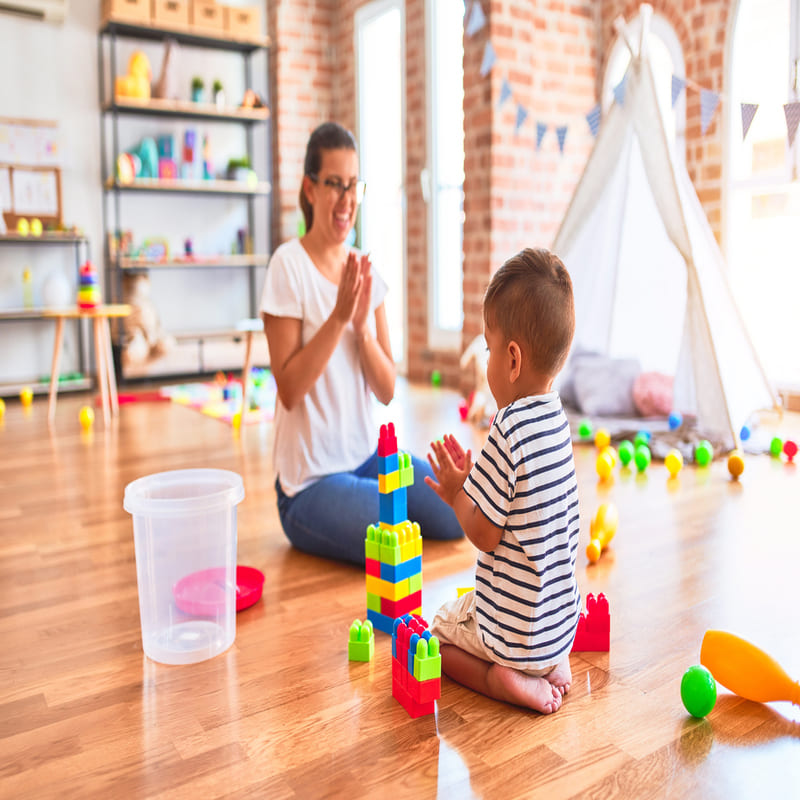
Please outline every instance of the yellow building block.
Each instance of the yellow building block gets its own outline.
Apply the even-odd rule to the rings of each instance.
[[[377,595],[387,599],[396,601],[409,595],[409,580],[406,579],[397,583],[392,583],[373,576],[369,575],[366,578],[366,589],[367,593]]]
[[[382,494],[389,494],[400,488],[400,472],[396,470],[387,474],[379,474],[379,492]]]

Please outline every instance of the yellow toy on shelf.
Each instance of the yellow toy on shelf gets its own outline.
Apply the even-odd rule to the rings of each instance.
[[[148,57],[141,51],[135,51],[129,59],[127,75],[117,76],[115,82],[115,98],[133,98],[145,100],[149,100],[151,96],[151,88],[152,72]]]

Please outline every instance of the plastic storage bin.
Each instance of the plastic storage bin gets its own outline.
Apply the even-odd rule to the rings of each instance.
[[[189,664],[208,659],[226,650],[235,640],[237,535],[236,506],[244,497],[242,478],[234,472],[211,469],[189,469],[152,474],[134,481],[125,488],[123,506],[133,517],[136,564],[143,648],[149,658],[165,664]]]

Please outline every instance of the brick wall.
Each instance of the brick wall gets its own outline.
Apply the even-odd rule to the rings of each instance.
[[[599,96],[604,65],[615,39],[613,21],[620,13],[629,19],[637,13],[640,0],[481,0],[487,26],[464,41],[465,115],[464,348],[482,329],[481,300],[490,275],[507,258],[525,246],[550,246],[594,142],[584,116]],[[355,13],[367,0],[270,0],[268,16],[273,45],[271,66],[274,79],[272,95],[276,158],[273,172],[275,215],[274,245],[296,233],[297,201],[306,138],[316,124],[331,117],[354,130],[356,122],[356,82],[353,38]],[[427,212],[420,190],[420,172],[426,162],[424,0],[406,0],[406,161],[407,217],[408,371],[411,380],[428,381],[432,369],[440,369],[447,384],[459,384],[458,353],[429,351],[427,309],[428,277]],[[732,0],[653,0],[654,10],[669,20],[683,45],[688,78],[706,88],[722,91],[725,46]],[[690,91],[687,96],[687,166],[715,233],[719,239],[722,171],[722,112],[719,108],[710,129],[701,137],[699,93]],[[489,76],[479,76],[484,47],[490,37],[498,60]],[[504,76],[515,94],[501,109],[498,105]],[[514,129],[518,102],[530,112],[518,134]],[[554,127],[569,126],[563,155],[559,151]],[[536,149],[536,122],[549,126],[540,150]]]

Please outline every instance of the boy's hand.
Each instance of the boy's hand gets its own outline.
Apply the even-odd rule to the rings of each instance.
[[[472,467],[471,450],[465,452],[452,435],[446,435],[443,442],[438,441],[430,443],[432,452],[427,455],[436,480],[426,476],[425,483],[432,488],[442,500],[452,507]]]

